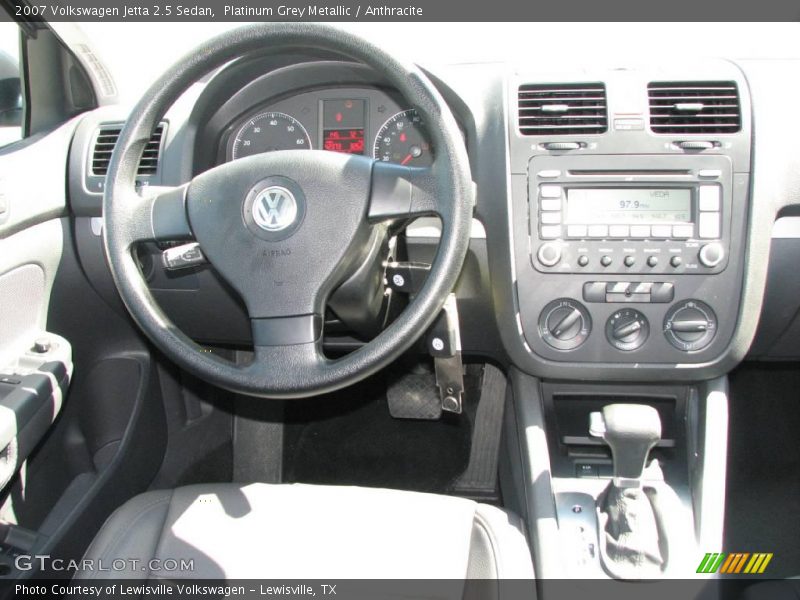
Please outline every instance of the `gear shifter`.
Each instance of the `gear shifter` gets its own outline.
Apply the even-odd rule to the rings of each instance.
[[[649,452],[661,438],[661,424],[658,412],[651,406],[628,404],[614,404],[605,406],[601,412],[595,412],[590,414],[590,434],[604,440],[612,451],[614,484],[620,487],[639,487]]]
[[[661,439],[661,424],[658,412],[650,406],[630,404],[612,404],[590,415],[590,435],[602,438],[611,449],[613,461],[613,479],[598,500],[597,512],[600,525],[600,552],[603,565],[612,576],[621,579],[639,579],[659,576],[666,565],[666,532],[656,507],[657,495],[652,487],[642,486],[642,478],[649,452]]]

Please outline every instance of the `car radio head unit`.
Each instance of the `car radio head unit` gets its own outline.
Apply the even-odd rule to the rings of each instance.
[[[727,233],[732,172],[729,158],[717,155],[692,157],[691,165],[684,160],[688,157],[655,156],[537,156],[530,161],[529,188],[531,248],[534,267],[545,272],[586,273],[697,273],[710,274],[724,269],[728,247]]]

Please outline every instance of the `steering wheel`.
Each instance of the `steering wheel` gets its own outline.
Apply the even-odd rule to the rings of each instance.
[[[112,155],[103,200],[104,244],[110,269],[122,300],[139,327],[167,357],[202,379],[235,392],[268,398],[302,398],[344,387],[370,375],[397,358],[431,325],[457,281],[468,248],[474,195],[468,159],[456,121],[439,92],[416,66],[403,64],[379,48],[355,36],[332,27],[301,23],[273,23],[243,27],[213,38],[175,64],[153,84],[130,113]],[[435,159],[431,168],[419,169],[375,161],[367,157],[312,150],[279,151],[242,158],[208,170],[181,186],[136,192],[136,170],[145,146],[167,109],[195,80],[233,60],[265,50],[310,48],[337,53],[367,65],[385,77],[421,114],[433,139]],[[322,354],[322,322],[327,299],[342,281],[377,222],[432,214],[442,219],[441,241],[425,284],[401,315],[370,342],[342,358],[331,360]],[[141,241],[195,239],[214,268],[240,295],[251,319],[254,353],[252,362],[239,366],[208,353],[175,327],[153,299],[134,257],[134,248]]]

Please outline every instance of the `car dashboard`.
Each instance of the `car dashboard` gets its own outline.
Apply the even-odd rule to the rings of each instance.
[[[768,358],[797,357],[798,295],[786,296],[786,290],[800,287],[790,265],[800,254],[800,170],[788,144],[800,131],[796,117],[787,121],[781,100],[797,96],[799,83],[785,78],[787,66],[771,60],[731,61],[716,59],[646,65],[608,64],[597,67],[558,67],[530,62],[450,65],[427,71],[460,123],[478,193],[470,248],[457,290],[464,354],[488,357],[547,380],[698,381],[726,374],[749,353]],[[308,148],[355,154],[413,167],[430,165],[436,155],[418,113],[376,72],[337,56],[278,54],[235,61],[195,86],[164,118],[140,164],[140,185],[177,185],[214,166],[258,152]],[[138,254],[152,292],[173,321],[195,339],[208,345],[247,346],[250,332],[242,304],[210,266],[170,273],[159,262],[164,245],[151,244]],[[88,113],[78,126],[70,159],[70,201],[76,220],[78,250],[102,294],[118,302],[102,260],[100,202],[111,149],[126,115],[111,107]],[[437,221],[423,218],[397,233],[404,260],[429,263],[436,250]],[[333,318],[326,325],[326,344],[343,351],[357,347],[368,335]]]

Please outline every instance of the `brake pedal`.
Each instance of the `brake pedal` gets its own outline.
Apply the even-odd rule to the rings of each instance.
[[[398,419],[438,420],[442,413],[440,398],[436,386],[436,380],[432,369],[424,365],[418,365],[414,371],[400,375],[390,383],[387,389],[387,397],[389,409],[391,416]]]

